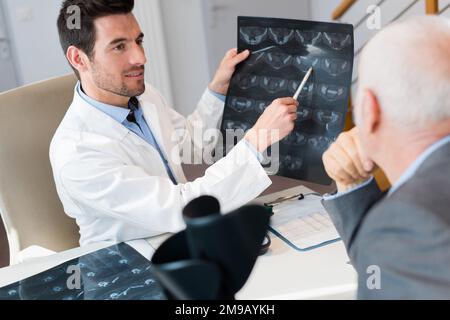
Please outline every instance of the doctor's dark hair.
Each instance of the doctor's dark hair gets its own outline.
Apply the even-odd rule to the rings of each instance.
[[[91,59],[94,55],[94,50],[96,39],[96,31],[94,23],[96,19],[111,15],[131,13],[134,7],[134,0],[64,0],[61,7],[57,22],[57,26],[61,45],[65,55],[69,46],[74,46],[81,50]],[[74,24],[74,14],[79,13],[79,25]],[[80,79],[78,71],[72,67],[79,80]]]

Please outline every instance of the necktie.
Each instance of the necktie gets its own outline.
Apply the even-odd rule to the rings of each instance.
[[[143,130],[137,121],[135,113],[139,108],[139,102],[136,97],[132,97],[129,101],[128,106],[130,110],[126,120],[137,125],[144,136],[145,136],[145,134]],[[149,135],[150,134],[151,135],[151,139],[146,139],[149,143],[155,147],[160,155],[165,165],[165,166],[170,178],[175,185],[177,184],[175,177],[172,172],[169,165],[167,160],[164,156],[160,148],[152,134],[150,129]]]
[[[137,121],[135,116],[135,112],[137,111],[139,103],[137,99],[135,97],[131,97],[129,101],[128,106],[130,110],[129,115],[128,113],[127,119],[128,121],[136,124],[142,132],[142,129]]]

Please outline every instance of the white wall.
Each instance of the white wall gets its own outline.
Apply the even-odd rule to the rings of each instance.
[[[367,41],[377,33],[380,29],[369,29],[365,20],[362,20],[367,13],[369,6],[380,3],[380,0],[358,0],[345,14],[339,21],[355,25],[355,55],[352,94],[354,95],[357,90],[357,76],[360,53]],[[417,1],[413,0],[386,0],[378,7],[380,8],[381,28],[385,27],[395,19],[404,19],[416,15],[421,15],[425,14],[425,1],[421,0]],[[335,9],[341,0],[311,0],[312,4],[311,11],[312,15],[312,19],[320,20],[324,20],[327,16],[331,16],[331,12]],[[442,8],[450,3],[450,0],[439,0],[440,4]]]
[[[11,42],[12,55],[15,61],[15,73],[12,61],[7,64],[0,61],[0,70],[1,74],[0,85],[0,91],[12,88],[18,85],[23,85],[72,72],[60,46],[57,29],[56,22],[62,0],[0,0],[0,6],[5,10],[6,22],[8,31],[7,35]],[[158,87],[168,100],[172,103],[172,97],[164,44],[159,46],[159,42],[164,42],[164,36],[162,32],[161,12],[159,5],[160,0],[136,0],[136,15],[147,37],[145,44],[150,66],[147,70],[146,80]],[[18,81],[14,79],[17,72]]]
[[[183,114],[187,115],[192,112],[199,98],[209,83],[226,51],[231,48],[236,46],[236,16],[241,15],[246,15],[305,19],[309,17],[310,10],[309,6],[310,0],[280,0],[276,1],[270,0],[160,0],[169,65],[174,107]]]
[[[323,21],[331,21],[331,16],[334,9],[338,7],[338,6],[341,2],[341,0],[311,0],[311,18],[312,20]]]
[[[203,24],[203,16],[201,4],[201,0],[160,0],[161,6],[165,38],[166,42],[172,88],[174,107],[183,114],[189,114],[194,108],[198,100],[210,81],[208,66],[208,60],[204,29]],[[159,61],[149,61],[149,69],[152,64],[157,64]],[[147,41],[152,41],[152,39],[147,39]]]
[[[12,54],[11,49],[10,41],[6,27],[6,23],[4,19],[3,4],[0,0],[0,76],[0,92],[2,92],[16,87],[18,83],[17,84],[16,72]]]
[[[173,99],[167,53],[166,46],[166,41],[163,28],[161,5],[160,0],[137,0],[135,3],[135,7],[133,12],[140,25],[142,31],[145,35],[144,48],[148,62],[146,68],[146,72],[145,77],[147,82],[149,82],[158,89],[170,105],[173,105]]]
[[[441,11],[442,9],[441,16],[442,16],[450,19],[450,0],[442,0],[440,1],[441,5]]]
[[[310,15],[310,0],[279,0],[275,1],[271,0],[202,0],[205,20],[204,24],[208,49],[210,75],[212,76],[223,57],[225,52],[237,45],[237,16],[254,16],[293,19],[309,19]]]
[[[184,114],[192,112],[200,96],[204,91],[226,50],[236,45],[236,15],[252,15],[304,19],[309,17],[310,9],[310,0],[280,0],[276,2],[271,0],[151,0],[159,2],[161,30],[149,30],[153,32],[160,32],[162,37],[147,37],[145,42],[151,42],[147,51],[149,58],[147,79],[160,89],[177,110]],[[60,47],[56,27],[56,22],[61,0],[0,0],[4,4],[13,45],[13,53],[17,62],[18,80],[20,85],[71,72]],[[153,28],[153,25],[144,21],[146,15],[153,20],[155,16],[154,8],[159,7],[138,4],[147,0],[137,0],[137,7],[141,12],[137,15],[145,29]],[[229,8],[219,13],[212,4],[224,4]],[[216,25],[218,30],[211,29],[211,25]],[[162,76],[164,72],[168,73],[167,77]]]
[[[33,82],[69,73],[71,70],[66,61],[59,43],[56,22],[61,1],[57,0],[0,0],[3,2],[3,6],[6,13],[10,39],[12,40],[12,50],[16,63],[16,67],[18,74],[19,85],[27,84]]]

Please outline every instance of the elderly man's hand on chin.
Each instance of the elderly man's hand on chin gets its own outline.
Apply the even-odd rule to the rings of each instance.
[[[341,134],[338,138],[323,155],[323,160],[326,172],[337,184],[338,192],[342,193],[351,189],[365,182],[371,177],[371,173],[374,169],[374,164],[372,160],[367,157],[361,145],[361,142],[358,135],[358,130],[356,127],[351,130]]]
[[[250,53],[248,50],[238,53],[237,49],[235,48],[228,51],[222,61],[212,81],[209,85],[208,88],[214,92],[219,94],[226,95],[228,90],[231,78],[234,72],[237,65],[245,60],[249,57]]]

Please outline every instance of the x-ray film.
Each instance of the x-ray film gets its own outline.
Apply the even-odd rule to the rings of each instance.
[[[249,49],[251,53],[250,57],[238,66],[232,78],[225,105],[222,126],[222,132],[225,143],[225,152],[229,151],[243,135],[231,136],[229,130],[238,130],[242,133],[251,128],[267,107],[273,100],[283,97],[292,97],[297,90],[303,78],[312,66],[313,72],[299,96],[298,118],[296,122],[294,131],[277,145],[277,153],[274,147],[267,150],[265,167],[272,174],[324,184],[331,182],[324,169],[322,161],[322,154],[343,130],[348,106],[353,66],[354,52],[353,25],[269,18],[247,17],[238,17],[238,48],[239,52]]]
[[[150,262],[126,243],[121,243],[107,248],[96,251],[68,261],[48,270],[4,287],[0,288],[0,300],[166,300],[167,298],[162,288],[156,279]]]

